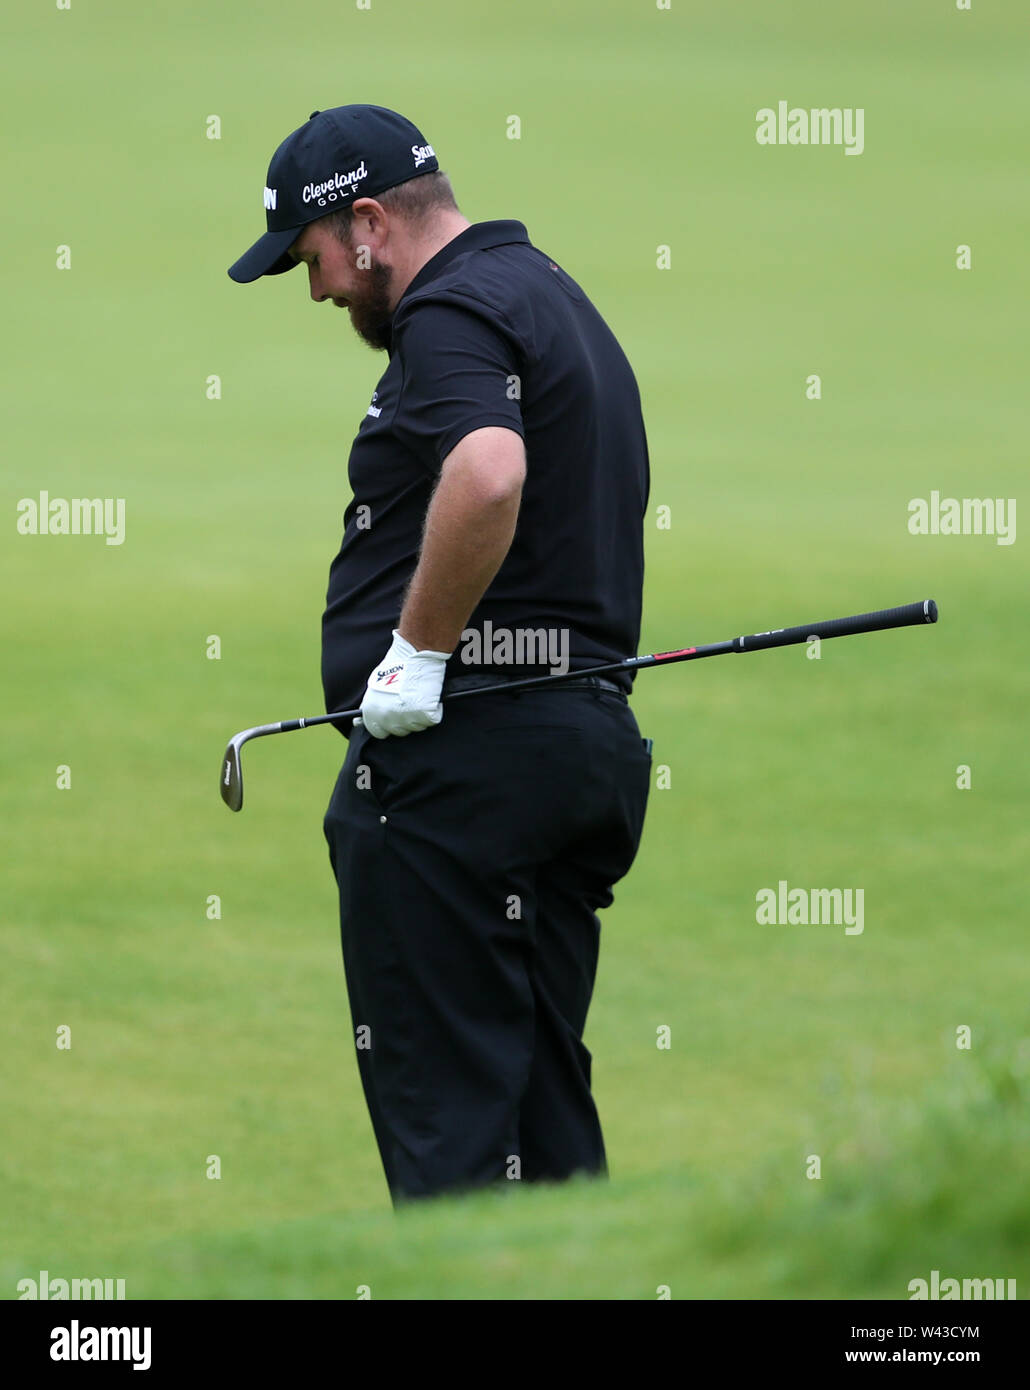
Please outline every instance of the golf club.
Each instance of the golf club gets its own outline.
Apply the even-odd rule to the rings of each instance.
[[[634,670],[731,653],[742,653],[807,642],[816,636],[822,640],[938,621],[937,603],[929,599],[924,601],[884,610],[737,637],[722,642],[629,658],[615,662],[553,675],[529,678],[505,684],[504,690],[515,690],[619,671]],[[253,739],[358,717],[360,708],[261,725],[237,733],[229,742],[222,763],[219,787],[222,799],[231,810],[240,812],[243,802],[241,752],[243,745]],[[501,688],[494,684],[454,692],[442,698],[447,701]]]

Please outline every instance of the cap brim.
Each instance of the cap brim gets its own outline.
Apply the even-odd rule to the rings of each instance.
[[[298,263],[286,254],[288,249],[299,237],[304,228],[292,228],[281,231],[266,233],[227,270],[230,278],[239,283],[249,283],[265,275],[280,274],[292,269]]]

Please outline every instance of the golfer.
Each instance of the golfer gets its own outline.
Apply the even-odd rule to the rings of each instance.
[[[306,265],[312,300],[345,309],[358,336],[387,358],[350,449],[342,544],[330,570],[323,626],[322,672],[327,711],[361,708],[360,720],[339,730],[350,744],[323,823],[339,891],[343,957],[361,1080],[393,1203],[486,1187],[608,1173],[583,1033],[598,963],[599,918],[636,855],[645,816],[652,758],[627,701],[633,676],[581,677],[520,692],[505,689],[515,680],[579,670],[636,654],[640,628],[648,454],[637,384],[623,351],[582,288],[511,219],[471,223],[461,214],[432,144],[409,120],[383,107],[349,105],[315,113],[276,149],[263,193],[268,230],[228,272],[239,283]],[[326,457],[326,502],[342,492],[335,455],[346,422],[331,399],[322,403],[303,447]],[[583,209],[584,239],[605,208]],[[486,692],[443,703],[442,697],[474,687]]]

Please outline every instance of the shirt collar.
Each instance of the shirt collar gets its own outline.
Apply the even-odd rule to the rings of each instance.
[[[422,288],[439,274],[455,258],[468,252],[513,243],[530,243],[526,226],[517,220],[496,220],[472,224],[445,245],[422,267],[409,284],[398,302],[398,309],[409,295]]]

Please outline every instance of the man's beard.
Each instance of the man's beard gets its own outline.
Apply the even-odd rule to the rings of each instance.
[[[391,330],[393,311],[390,305],[392,277],[391,268],[374,259],[368,269],[363,273],[365,277],[360,297],[349,298],[348,305],[352,325],[360,337],[374,350],[387,350],[391,344]]]

